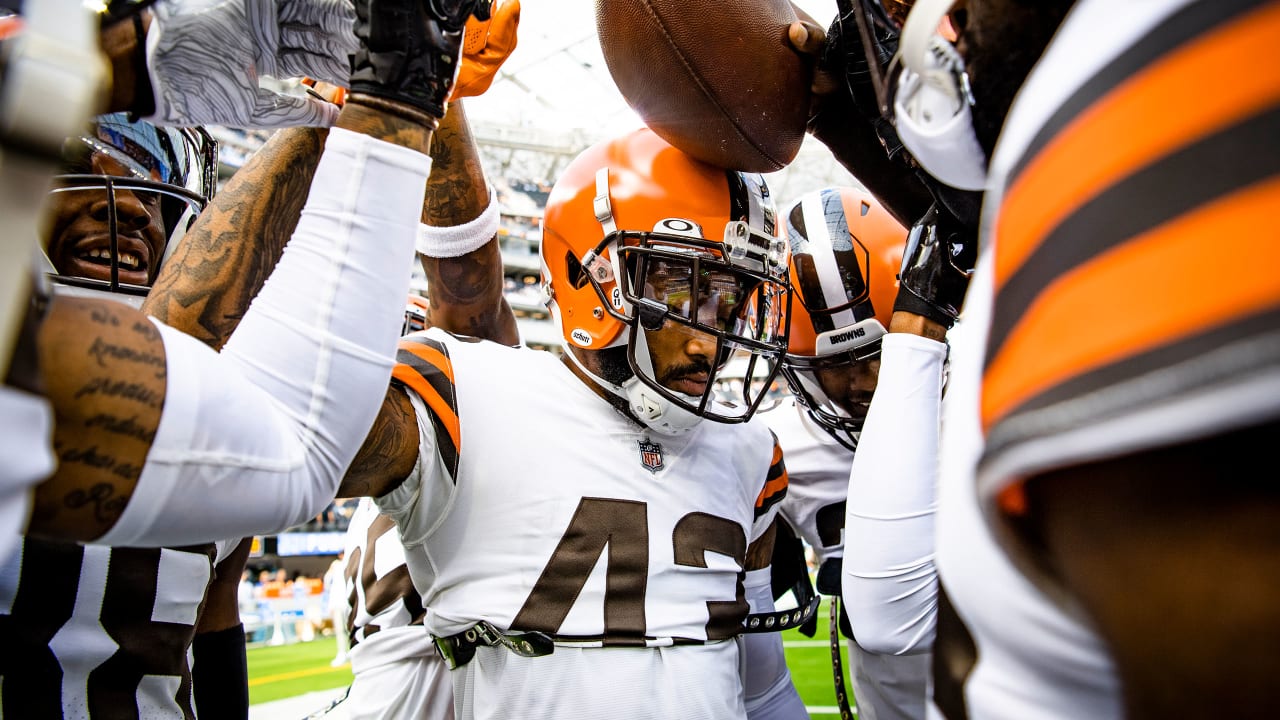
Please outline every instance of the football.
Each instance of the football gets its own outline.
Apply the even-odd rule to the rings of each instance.
[[[793,49],[787,36],[788,25],[798,18],[788,0],[595,0],[595,15],[601,49],[611,76],[628,104],[653,131],[677,148],[701,160],[721,167],[754,172],[773,172],[793,161],[804,139],[812,77],[812,64]]]

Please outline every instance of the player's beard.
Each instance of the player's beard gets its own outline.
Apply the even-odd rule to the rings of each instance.
[[[619,387],[634,375],[627,359],[627,348],[623,346],[587,352],[585,360],[591,372],[610,384]],[[626,399],[605,388],[601,388],[599,394],[619,413],[633,422],[639,422],[630,413]]]
[[[627,348],[623,346],[601,350],[596,353],[598,361],[597,374],[610,383],[620,386],[634,375],[627,358]]]

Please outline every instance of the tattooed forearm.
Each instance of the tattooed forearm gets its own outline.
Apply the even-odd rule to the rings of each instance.
[[[515,344],[519,337],[514,316],[502,295],[503,276],[501,252],[495,235],[483,247],[459,257],[448,258],[420,257],[427,280],[431,326],[462,334],[493,340],[507,344]],[[488,187],[475,143],[461,103],[454,103],[434,136],[432,150],[433,164],[427,187],[422,217],[425,224],[438,226],[455,226],[472,221],[484,212],[490,201]]]
[[[416,415],[405,391],[393,386],[389,388],[380,412],[342,482],[337,497],[381,496],[396,488],[412,471],[417,460],[419,437]]]
[[[199,218],[169,262],[165,264],[142,310],[218,349],[225,344],[279,260],[288,239],[292,236],[309,192],[327,131],[313,128],[295,128],[278,131],[245,166],[236,172]],[[429,132],[422,126],[367,108],[352,106],[344,109],[338,125],[425,152]]]
[[[143,426],[137,414],[122,418],[108,413],[99,413],[85,420],[85,428],[101,428],[107,432],[131,438],[149,443],[154,440],[155,430]]]
[[[118,327],[121,321],[117,313],[112,312],[113,307],[105,306],[94,306],[88,307],[84,317],[91,323],[111,327]]]
[[[919,315],[903,311],[895,311],[891,317],[889,331],[896,333],[908,333],[917,335],[940,342],[945,342],[947,330],[945,326]]]
[[[441,303],[448,305],[467,305],[486,301],[491,303],[495,294],[500,296],[502,287],[502,260],[496,245],[490,248],[482,248],[459,258],[442,258],[422,257],[422,266],[426,275],[429,289],[435,283],[430,293],[433,307]]]
[[[65,499],[65,506],[72,509],[80,509],[90,505],[94,516],[104,522],[118,518],[123,511],[129,500],[129,496],[116,496],[114,487],[106,484],[98,484],[87,490],[76,490],[68,494]]]
[[[124,326],[119,314],[112,312],[113,307],[90,307],[87,317],[90,324],[113,329],[98,333],[91,330],[85,333],[85,338],[92,338],[92,343],[87,352],[100,369],[118,362],[136,365],[136,372],[145,372],[149,367],[152,378],[160,379],[165,377],[165,358],[163,353],[141,349],[133,344],[138,339],[148,343],[159,341],[159,332],[149,321],[136,319],[128,324],[129,331],[124,333],[113,330]]]
[[[163,268],[142,310],[216,348],[225,344],[278,261],[297,224],[318,163],[326,131],[312,128],[295,128],[278,131],[233,177],[202,213]]]
[[[72,464],[78,463],[97,470],[105,471],[126,480],[136,480],[141,472],[141,467],[121,460],[109,452],[101,450],[96,445],[86,448],[72,448],[59,453],[59,462]],[[75,490],[73,494],[81,491]]]
[[[72,395],[75,400],[80,400],[89,396],[97,395],[108,398],[117,398],[128,401],[134,401],[151,408],[160,409],[162,403],[163,393],[143,383],[139,383],[105,377],[96,377],[90,379],[79,387]]]
[[[431,151],[432,167],[426,188],[422,217],[423,223],[439,226],[459,225],[479,217],[489,204],[489,192],[478,150],[466,118],[463,102],[457,102],[450,105],[447,113],[433,137]]]
[[[430,143],[432,129],[420,123],[361,104],[363,99],[357,95],[349,95],[335,126],[358,132],[426,154]]]
[[[140,352],[132,348],[121,346],[100,337],[95,339],[89,350],[90,356],[95,358],[99,366],[105,366],[107,357],[117,360],[121,360],[155,367],[154,377],[164,377],[165,360],[163,356],[150,353]]]
[[[163,341],[154,324],[127,305],[59,296],[54,300],[38,338],[46,392],[55,412],[53,447],[58,463],[55,474],[37,488],[28,534],[90,541],[102,535],[116,522],[133,491],[157,431],[166,396],[167,365]]]

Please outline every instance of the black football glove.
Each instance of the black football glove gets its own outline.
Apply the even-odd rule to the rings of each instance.
[[[882,114],[876,86],[897,46],[897,35],[878,25],[871,29],[874,49],[868,54],[855,16],[857,0],[838,0],[839,13],[830,25],[818,61],[818,70],[840,80],[835,89],[819,97],[811,111],[807,131],[827,146],[836,160],[862,182],[901,224],[908,225],[924,213],[935,200],[919,177],[914,161],[903,147],[889,116]]]
[[[869,50],[859,27],[855,5],[863,0],[837,0],[838,13],[827,30],[827,36],[819,60],[818,68],[844,80],[845,91],[860,114],[870,122],[885,118],[887,107],[881,105],[886,99],[886,71],[898,44],[897,33],[872,24],[867,27],[872,46]]]
[[[355,32],[361,47],[352,57],[350,92],[383,98],[414,107],[434,118],[442,118],[458,72],[465,25],[471,15],[483,20],[488,19],[492,0],[356,0]]]
[[[962,223],[949,213],[935,206],[912,227],[907,242],[899,275],[900,288],[895,301],[894,311],[903,311],[922,316],[948,328],[953,326],[960,312],[977,257],[977,228],[975,223]]]

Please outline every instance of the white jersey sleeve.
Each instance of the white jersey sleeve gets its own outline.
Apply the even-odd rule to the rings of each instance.
[[[396,519],[398,538],[410,544],[419,544],[432,530],[448,507],[453,488],[459,449],[459,421],[453,384],[453,370],[446,350],[434,334],[444,332],[439,330],[414,333],[400,340],[396,366],[393,372],[393,384],[406,393],[414,409],[419,432],[418,456],[410,475],[394,490],[376,499],[378,510]]]
[[[166,346],[168,388],[163,415],[136,488],[119,522],[97,542],[114,545],[172,545],[277,531],[314,517],[334,496],[340,480],[380,408],[402,319],[415,236],[430,161],[425,155],[357,133],[331,130],[300,222],[273,274],[220,355],[156,321]]]
[[[767,471],[759,482],[759,492],[755,504],[755,515],[749,541],[754,542],[762,537],[770,530],[779,514],[790,489],[790,477],[784,461],[783,450],[776,435],[770,429],[771,453]]]
[[[943,369],[948,346],[913,334],[891,333],[883,337],[879,378],[849,476],[846,521],[846,541],[858,551],[847,554],[843,561],[842,594],[858,644],[872,652],[892,654],[927,652],[932,645],[936,620],[937,578],[934,564],[936,492]]]
[[[852,562],[857,566],[865,553],[886,553],[883,538],[856,538],[845,553],[846,502],[849,495],[849,471],[856,455],[814,422],[803,408],[792,400],[769,412],[766,417],[782,444],[790,480],[788,493],[782,504],[782,514],[813,549],[823,567],[819,572],[819,591],[838,592],[839,587],[824,586],[823,583],[844,584],[829,561]],[[864,720],[917,720],[924,716],[931,657],[925,652],[908,656],[887,655],[871,652],[847,637],[847,667],[857,705],[858,717]],[[896,447],[895,441],[886,445],[875,439],[873,432],[872,442],[879,451]],[[865,434],[860,437],[858,453],[872,452],[863,439]]]

